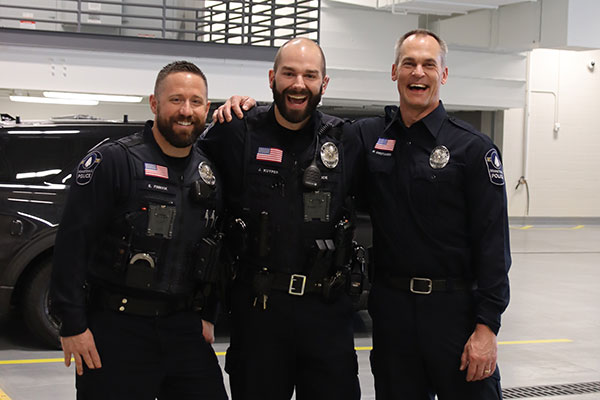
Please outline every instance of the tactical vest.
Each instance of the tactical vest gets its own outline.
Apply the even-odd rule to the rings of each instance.
[[[244,187],[241,202],[237,207],[248,228],[248,242],[246,254],[241,259],[253,269],[261,268],[288,273],[310,273],[317,251],[316,240],[333,240],[336,225],[344,216],[344,206],[347,195],[344,180],[344,156],[342,143],[339,138],[341,129],[335,126],[341,124],[341,120],[317,112],[314,137],[312,143],[298,154],[293,154],[280,143],[282,133],[273,124],[268,111],[247,116],[247,132],[245,140],[244,169]],[[303,183],[303,173],[314,160],[321,174],[319,190],[308,189]],[[324,165],[319,152],[326,143],[332,144],[337,151],[337,164],[333,167]]]
[[[172,295],[189,294],[199,285],[199,256],[201,240],[213,234],[216,220],[221,211],[221,196],[218,177],[210,183],[212,164],[195,145],[192,149],[189,160],[182,174],[170,169],[160,149],[151,138],[144,138],[143,132],[116,141],[126,150],[131,176],[131,191],[126,203],[120,209],[118,216],[111,225],[104,241],[96,250],[92,258],[91,275],[114,286]]]

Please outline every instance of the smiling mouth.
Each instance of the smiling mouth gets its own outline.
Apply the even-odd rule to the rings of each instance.
[[[177,121],[177,124],[181,126],[191,126],[192,124],[192,122],[190,121]]]
[[[305,95],[296,95],[288,94],[287,97],[288,101],[292,104],[299,105],[303,104],[307,99],[307,96]]]
[[[409,85],[408,86],[409,90],[414,91],[424,91],[429,88],[427,87],[429,86],[422,84],[411,84]]]

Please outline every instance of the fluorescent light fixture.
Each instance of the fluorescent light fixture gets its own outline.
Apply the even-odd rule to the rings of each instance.
[[[50,170],[41,171],[37,172],[17,173],[16,175],[16,179],[28,179],[38,177],[42,177],[46,176],[59,174],[61,171],[60,169],[52,169]]]
[[[36,103],[53,104],[76,105],[88,105],[92,106],[94,105],[98,105],[99,101],[85,100],[67,99],[47,98],[43,97],[23,96],[9,96],[9,100],[17,102]]]
[[[115,95],[96,94],[63,92],[44,91],[43,93],[44,97],[51,98],[67,99],[88,100],[92,100],[108,102],[117,102],[134,103],[138,103],[142,101],[143,97],[141,96]]]
[[[38,135],[42,134],[46,135],[57,134],[76,134],[80,133],[80,130],[10,130],[6,133],[10,134],[23,135]]]

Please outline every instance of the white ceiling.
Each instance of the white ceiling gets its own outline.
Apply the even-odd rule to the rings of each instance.
[[[454,14],[465,14],[472,11],[484,9],[496,9],[501,6],[510,4],[528,2],[535,2],[536,0],[472,0],[337,0],[340,2],[386,10],[400,14],[424,14],[448,16]]]

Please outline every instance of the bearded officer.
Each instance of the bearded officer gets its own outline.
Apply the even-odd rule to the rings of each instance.
[[[76,371],[77,399],[227,399],[221,372],[212,345],[214,312],[211,282],[216,266],[210,256],[218,247],[217,223],[221,210],[221,183],[211,162],[194,144],[204,127],[209,107],[206,76],[193,63],[178,61],[165,66],[158,75],[150,104],[156,119],[147,122],[143,132],[99,146],[91,151],[77,167],[56,241],[51,288],[52,303],[62,323],[60,333],[66,366],[74,356]]]
[[[279,49],[268,78],[275,102],[269,107],[258,107],[248,112],[243,119],[233,119],[230,123],[213,126],[200,143],[222,172],[225,188],[225,200],[233,215],[244,221],[248,234],[246,249],[240,256],[239,270],[233,284],[231,345],[227,352],[226,369],[229,375],[233,399],[282,400],[291,398],[294,389],[298,400],[355,400],[360,398],[357,364],[353,341],[352,304],[344,289],[345,281],[342,272],[351,239],[351,210],[345,205],[360,144],[347,142],[340,135],[340,120],[315,110],[328,84],[323,53],[317,44],[307,39],[291,39]]]

